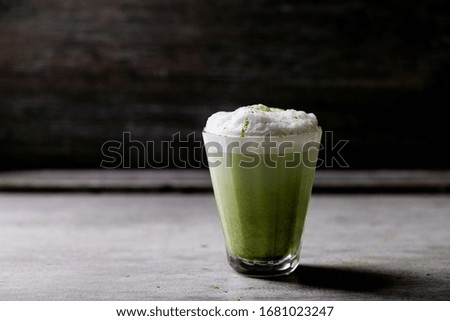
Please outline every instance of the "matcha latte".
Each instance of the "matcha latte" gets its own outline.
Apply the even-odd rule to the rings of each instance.
[[[272,108],[262,105],[239,107],[235,112],[217,112],[208,119],[203,134],[216,201],[218,207],[226,244],[229,262],[239,272],[252,275],[284,275],[294,271],[298,264],[301,239],[315,172],[315,166],[321,134],[321,130],[314,115],[301,111]]]

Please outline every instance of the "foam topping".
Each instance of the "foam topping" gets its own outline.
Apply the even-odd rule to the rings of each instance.
[[[209,133],[226,136],[239,137],[247,137],[262,136],[269,133],[274,136],[287,136],[300,134],[319,130],[317,119],[313,113],[308,113],[291,109],[284,110],[284,109],[270,107],[260,104],[255,105],[240,107],[234,111],[230,112],[221,111],[213,114],[208,119],[204,130]]]

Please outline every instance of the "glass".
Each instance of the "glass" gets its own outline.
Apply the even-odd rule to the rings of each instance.
[[[316,131],[293,136],[231,137],[212,134],[204,131],[203,135],[215,197],[225,240],[229,264],[238,272],[255,276],[273,276],[290,274],[298,265],[303,231],[314,178],[317,157],[321,135],[321,128]]]

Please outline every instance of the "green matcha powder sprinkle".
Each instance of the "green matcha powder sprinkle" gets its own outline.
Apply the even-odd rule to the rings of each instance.
[[[245,136],[245,132],[247,129],[249,125],[249,121],[248,117],[246,117],[245,121],[241,130],[241,137],[243,138]]]
[[[263,105],[261,105],[257,107],[254,109],[263,111],[267,112],[271,112],[272,111],[270,107]]]

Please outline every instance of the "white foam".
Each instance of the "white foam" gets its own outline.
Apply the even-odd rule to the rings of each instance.
[[[289,109],[285,110],[277,108],[273,108],[260,104],[241,107],[231,112],[226,112],[222,111],[215,113],[208,118],[207,123],[204,130],[209,133],[226,136],[239,137],[247,137],[262,136],[269,133],[274,136],[282,136],[297,135],[308,132],[316,131],[320,130],[315,114]]]

